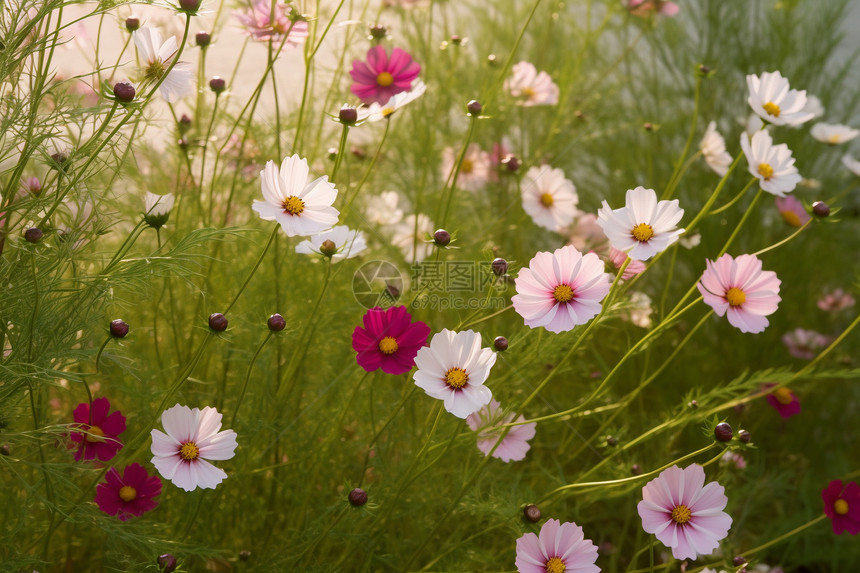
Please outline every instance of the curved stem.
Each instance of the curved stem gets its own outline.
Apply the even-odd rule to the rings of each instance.
[[[281,225],[275,222],[272,231],[266,244],[260,255],[236,295],[223,312],[225,316],[234,305],[242,294],[248,285],[261,264],[273,241]]]
[[[231,419],[230,428],[234,428],[239,409],[243,401],[249,382],[252,370],[257,358],[266,344],[274,333],[270,330],[257,349],[249,362],[246,374],[241,391],[237,400],[233,415]]]
[[[728,209],[736,203],[743,197],[746,192],[757,180],[756,178],[751,178],[749,182],[745,185],[739,193],[727,203],[721,207],[714,210],[709,213],[711,215],[715,215],[720,213]]]

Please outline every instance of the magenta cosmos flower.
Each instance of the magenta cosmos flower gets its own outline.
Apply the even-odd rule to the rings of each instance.
[[[611,275],[604,272],[604,264],[594,252],[583,255],[571,244],[552,252],[539,252],[529,263],[529,267],[520,270],[515,282],[517,293],[512,299],[514,310],[524,318],[525,324],[533,328],[542,326],[553,333],[568,331],[578,325],[585,324],[601,311],[601,302],[608,292],[611,284]]]
[[[472,431],[478,432],[477,443],[478,449],[486,455],[493,451],[492,456],[501,460],[506,463],[524,459],[530,447],[529,441],[536,435],[536,422],[509,427],[509,431],[495,450],[493,448],[503,432],[503,425],[514,422],[515,414],[511,412],[505,415],[499,402],[492,400],[478,412],[469,415],[466,421]],[[517,423],[526,422],[525,418],[521,415],[515,419]]]
[[[694,464],[684,469],[674,466],[665,470],[656,478],[643,487],[643,500],[637,505],[645,532],[653,534],[670,549],[675,559],[695,559],[700,555],[709,555],[717,548],[721,539],[725,538],[732,522],[731,516],[722,511],[728,502],[723,487],[714,481],[704,485],[705,475],[702,465]]]
[[[366,104],[376,103],[383,104],[396,94],[410,90],[413,81],[420,73],[420,65],[413,61],[408,53],[398,48],[393,48],[390,58],[382,46],[378,45],[371,48],[367,53],[367,61],[354,60],[350,74],[354,82],[350,89],[359,98]]]
[[[364,327],[356,326],[352,336],[352,345],[357,354],[356,360],[363,369],[370,372],[381,368],[385,373],[398,375],[409,372],[413,367],[416,354],[425,345],[431,328],[422,321],[413,323],[405,306],[398,306],[384,310],[379,307],[369,309],[363,317]]]
[[[766,400],[780,415],[784,420],[801,412],[801,405],[796,395],[791,392],[788,388],[783,386],[771,392],[766,396]],[[775,384],[767,384],[764,389],[768,389],[775,386]]]
[[[775,312],[781,299],[778,295],[781,282],[773,271],[763,271],[761,261],[753,255],[741,255],[735,259],[725,254],[714,262],[706,261],[707,267],[697,286],[706,304],[712,307],[719,316],[727,315],[729,323],[746,333],[761,333],[770,322],[764,317]]]
[[[73,412],[75,423],[73,427],[82,431],[70,433],[71,440],[78,444],[75,454],[75,461],[97,459],[101,461],[111,460],[123,446],[117,437],[126,430],[126,418],[118,411],[108,414],[111,405],[106,397],[94,399],[91,413],[89,403],[80,403]]]
[[[196,487],[214,489],[227,475],[224,471],[205,460],[224,460],[231,459],[237,446],[236,433],[232,430],[220,431],[222,416],[215,408],[205,406],[202,410],[177,404],[162,414],[162,423],[167,434],[156,429],[151,430],[153,458],[151,462],[163,477],[186,491],[193,491]]]
[[[841,480],[834,480],[821,492],[824,503],[824,512],[831,520],[834,533],[841,534],[845,531],[853,535],[860,533],[860,486],[854,482],[850,482],[845,486]]]
[[[161,480],[156,476],[150,476],[142,465],[134,463],[125,468],[122,477],[114,467],[107,472],[105,482],[98,484],[94,501],[102,511],[123,521],[142,514],[155,508],[159,504],[154,498],[161,493],[162,485]]]
[[[528,533],[519,538],[516,543],[516,558],[515,565],[520,573],[597,573],[601,570],[595,564],[598,554],[597,548],[591,540],[585,539],[581,527],[571,522],[560,523],[557,519],[550,519],[541,527],[540,534]]]

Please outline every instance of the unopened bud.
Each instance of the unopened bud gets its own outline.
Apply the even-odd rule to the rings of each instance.
[[[25,240],[31,243],[38,243],[43,236],[43,231],[36,227],[31,227],[26,230],[24,234]]]
[[[348,495],[348,499],[351,505],[357,507],[362,506],[366,504],[368,500],[368,495],[365,491],[360,488],[354,488]]]
[[[631,474],[635,476],[641,475],[642,473],[641,467],[637,464],[633,464],[631,467]]]
[[[452,35],[450,38],[450,42],[454,45],[458,46],[462,44],[464,40],[463,39],[463,38],[458,35]]]
[[[187,12],[191,13],[195,13],[199,8],[202,0],[179,0],[179,5],[181,9]]]
[[[274,332],[279,332],[285,329],[286,323],[285,319],[280,314],[276,313],[271,315],[267,321],[267,325],[270,330]]]
[[[52,162],[51,167],[61,172],[65,172],[67,166],[68,156],[62,152],[58,152],[51,155]]]
[[[354,124],[357,120],[358,116],[356,108],[352,106],[348,105],[344,105],[340,110],[338,116],[340,121],[345,124],[350,125]]]
[[[716,440],[722,442],[727,442],[731,440],[733,436],[733,428],[727,423],[723,422],[716,425],[714,429],[714,435]]]
[[[192,119],[186,114],[182,114],[182,115],[178,121],[178,130],[181,136],[184,136],[188,132],[191,127],[192,123]]]
[[[214,76],[209,83],[210,88],[216,95],[220,95],[224,91],[226,87],[226,83],[224,79],[219,76]]]
[[[383,25],[377,24],[370,27],[369,31],[372,39],[380,40],[385,38],[387,35],[387,28]]]
[[[7,444],[3,444],[0,448],[0,455],[7,456],[9,456],[11,452],[11,447]]]
[[[606,439],[606,444],[611,447],[613,447],[617,445],[617,440],[618,439],[613,436],[607,436]]]
[[[541,511],[536,505],[532,504],[527,504],[523,510],[524,518],[528,521],[532,523],[537,523],[541,518]]]
[[[130,32],[136,31],[140,26],[140,22],[138,18],[130,17],[125,20],[126,29]]]
[[[507,169],[507,171],[513,173],[519,170],[520,162],[517,157],[511,154],[507,154],[501,161],[501,165]]]
[[[507,261],[503,258],[496,258],[492,261],[491,266],[494,274],[498,276],[502,276],[507,272],[508,266]]]
[[[750,442],[751,440],[751,435],[749,431],[745,430],[740,430],[738,434],[739,441],[742,443],[746,444]]]
[[[481,114],[482,110],[482,104],[476,100],[470,100],[467,105],[467,109],[470,115],[477,116]]]
[[[323,255],[327,257],[331,257],[337,253],[337,245],[331,240],[328,239],[323,241],[320,247],[320,251]]]
[[[129,330],[129,326],[126,322],[121,319],[116,319],[111,322],[109,328],[111,336],[118,338],[123,338],[128,334]]]
[[[733,565],[737,567],[743,566],[743,565],[747,564],[747,561],[745,557],[738,555],[740,556],[735,556],[732,560]]]
[[[198,32],[195,37],[196,44],[201,48],[207,48],[211,42],[211,37],[209,33],[203,32]]]
[[[209,326],[213,331],[220,332],[225,331],[228,325],[228,322],[225,316],[221,313],[214,313],[210,315],[208,320]]]
[[[163,554],[158,556],[157,561],[158,566],[160,570],[164,573],[171,573],[176,570],[177,564],[177,560],[173,555],[169,554]]]
[[[434,241],[436,245],[440,247],[444,247],[448,245],[451,241],[451,237],[449,232],[443,229],[435,230],[434,237]]]
[[[119,82],[113,86],[113,92],[116,100],[122,103],[128,103],[134,100],[136,93],[134,86],[130,83],[126,82]]]
[[[247,550],[243,550],[239,552],[239,557],[240,561],[246,562],[249,561],[249,560],[251,556],[251,552]]]
[[[818,217],[825,218],[830,215],[830,210],[829,206],[825,203],[821,201],[817,201],[813,203],[812,208],[813,213]]]
[[[508,341],[504,336],[499,336],[494,339],[493,343],[494,347],[497,351],[504,351],[508,349]]]
[[[644,129],[649,132],[654,130],[654,127],[652,123],[650,122],[645,122],[643,125],[643,129]]]

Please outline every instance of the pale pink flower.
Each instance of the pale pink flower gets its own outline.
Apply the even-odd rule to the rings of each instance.
[[[666,249],[678,239],[685,229],[677,229],[677,224],[683,216],[684,210],[680,208],[678,200],[658,201],[655,190],[639,186],[626,192],[625,207],[612,210],[606,201],[602,201],[602,208],[598,210],[598,222],[608,237],[612,246],[627,253],[630,258],[643,261]]]
[[[538,72],[534,65],[528,62],[522,61],[512,67],[513,77],[505,80],[504,87],[514,98],[518,98],[518,104],[527,107],[541,105],[554,105],[558,104],[559,89],[550,76],[544,71]]]
[[[591,540],[585,539],[582,528],[575,523],[569,522],[561,523],[555,519],[549,519],[541,528],[539,535],[528,533],[517,539],[515,565],[520,573],[599,573],[600,568],[594,564],[598,556],[598,549]]]
[[[627,260],[630,260],[622,276],[622,280],[629,280],[629,279],[645,270],[646,266],[644,262],[632,259],[624,252],[614,247],[610,247],[610,251],[608,257],[609,261],[613,264],[616,269],[620,269]]]
[[[641,17],[645,17],[652,13],[657,13],[671,17],[676,16],[681,8],[673,2],[666,0],[626,0],[627,9],[632,14]]]
[[[478,144],[472,143],[467,148],[459,169],[456,185],[458,189],[473,191],[479,190],[489,181],[491,168],[491,161],[489,153],[481,149]],[[442,153],[442,174],[446,181],[452,177],[452,173],[455,167],[459,151],[447,146]]]
[[[697,285],[705,303],[712,307],[718,316],[727,315],[729,323],[747,333],[760,333],[770,324],[765,317],[775,312],[781,299],[778,295],[781,282],[773,271],[763,271],[761,261],[753,255],[744,254],[735,259],[725,254],[713,262],[706,260],[707,267]]]
[[[477,445],[478,449],[486,455],[490,453],[504,430],[503,425],[513,422],[526,422],[525,418],[521,415],[514,420],[516,414],[512,412],[505,415],[499,402],[492,399],[489,404],[485,405],[482,409],[469,415],[466,420],[471,430],[478,432]],[[500,459],[504,462],[517,461],[524,459],[530,447],[529,441],[536,435],[536,423],[529,423],[510,427],[509,431],[491,456]]]
[[[833,291],[822,296],[817,302],[818,308],[825,311],[836,312],[852,307],[856,303],[855,298],[840,288],[838,288]]]
[[[515,281],[517,294],[511,298],[514,308],[524,319],[525,324],[533,328],[542,326],[551,332],[564,332],[586,323],[601,311],[601,302],[608,293],[611,285],[611,275],[604,272],[604,265],[595,253],[582,254],[571,245],[567,245],[552,252],[539,252],[530,260],[528,268],[521,269]]]
[[[726,451],[720,459],[720,465],[726,467],[741,470],[746,468],[747,464],[743,456],[738,453],[730,451]]]
[[[266,42],[270,40],[277,45],[284,41],[291,45],[303,44],[308,36],[308,26],[307,22],[300,20],[291,25],[289,14],[290,6],[279,0],[273,4],[270,0],[254,0],[252,5],[244,12],[235,12],[236,17],[242,25],[249,36],[258,42]]]
[[[760,181],[761,189],[776,196],[783,197],[787,193],[793,191],[802,178],[794,164],[795,160],[790,149],[784,144],[774,145],[770,135],[766,130],[756,132],[750,139],[745,132],[740,135],[740,144],[748,162],[749,173]]]
[[[810,120],[815,114],[804,110],[807,102],[806,90],[799,91],[789,89],[789,81],[782,77],[779,71],[762,73],[760,77],[755,75],[747,75],[746,78],[749,90],[748,102],[753,111],[764,120],[775,125],[798,125]]]
[[[708,166],[720,176],[725,176],[733,161],[732,156],[727,152],[724,139],[720,133],[716,130],[716,121],[711,121],[707,127],[705,134],[700,143],[700,150]]]
[[[573,226],[570,232],[570,242],[575,248],[581,252],[585,252],[589,250],[602,250],[608,241],[608,239],[597,219],[597,215],[590,213],[580,213],[576,218]]]
[[[700,555],[710,555],[719,545],[719,540],[725,538],[732,523],[731,517],[723,511],[728,501],[723,487],[714,481],[704,485],[705,473],[701,465],[695,464],[683,469],[675,465],[661,472],[659,476],[645,485],[642,490],[643,500],[637,505],[645,532],[653,534],[670,549],[675,559],[695,559]]]
[[[188,62],[177,61],[165,78],[164,75],[173,63],[174,58],[178,52],[178,47],[176,37],[171,35],[163,42],[160,30],[149,26],[144,26],[133,32],[133,39],[144,68],[144,76],[147,81],[153,83],[161,82],[159,90],[166,101],[172,103],[194,92],[194,83],[195,73],[192,64]]]
[[[538,226],[554,231],[558,231],[562,228],[572,223],[577,211],[578,196],[574,184],[566,178],[563,171],[546,165],[530,168],[521,181],[522,207]]]
[[[811,218],[804,208],[802,202],[790,195],[788,196],[775,198],[776,205],[781,215],[787,224],[793,227],[800,227],[807,223]]]
[[[811,360],[833,340],[831,338],[815,331],[798,328],[783,335],[782,341],[789,351],[792,356],[797,358]]]

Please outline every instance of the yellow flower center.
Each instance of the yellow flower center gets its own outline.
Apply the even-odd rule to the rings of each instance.
[[[779,117],[781,112],[780,107],[776,104],[772,102],[767,102],[762,106],[765,111],[770,115],[774,117]]]
[[[381,112],[382,116],[386,118],[392,114],[396,111],[396,109],[391,107],[385,107],[387,108],[383,108]]]
[[[796,227],[801,227],[802,224],[798,215],[792,211],[781,211],[781,214],[785,222],[791,226]]]
[[[833,508],[836,514],[841,515],[846,515],[849,510],[849,505],[845,500],[840,498],[835,501],[833,505]]]
[[[179,454],[182,459],[187,461],[191,461],[195,459],[199,456],[199,449],[197,445],[193,442],[186,442],[180,447]]]
[[[763,179],[767,181],[771,179],[774,174],[774,170],[769,164],[765,163],[758,164],[757,172],[761,175]]]
[[[784,405],[788,405],[793,401],[793,397],[790,391],[786,387],[781,387],[772,393],[779,404]]]
[[[88,430],[88,434],[86,437],[86,441],[91,443],[104,442],[104,431],[100,427],[96,426],[90,426]]]
[[[474,171],[474,163],[471,159],[465,158],[461,161],[460,173],[470,174]]]
[[[726,293],[725,297],[731,306],[739,306],[745,303],[746,298],[745,293],[740,289],[736,287],[731,287]]]
[[[144,74],[145,78],[150,81],[157,81],[161,79],[164,74],[165,70],[165,65],[161,60],[157,60],[149,64],[149,66],[145,68]]]
[[[382,87],[387,87],[393,84],[394,80],[393,76],[388,72],[382,72],[377,75],[376,81],[378,85]]]
[[[522,90],[522,95],[529,99],[534,97],[536,95],[536,91],[532,88],[531,87],[527,87]]]
[[[563,573],[566,571],[566,567],[563,561],[558,557],[553,557],[546,561],[545,569],[546,573]]]
[[[128,502],[132,501],[137,498],[137,493],[135,488],[127,485],[120,488],[119,492],[119,496],[124,502]]]
[[[671,518],[677,523],[682,525],[688,522],[691,518],[692,512],[687,506],[683,505],[679,505],[672,510]]]
[[[654,234],[653,228],[649,225],[645,223],[641,223],[632,228],[632,235],[637,241],[641,242],[645,242],[652,238]]]
[[[828,138],[828,142],[831,144],[837,144],[841,142],[841,137],[837,134],[833,134]]]
[[[399,346],[395,338],[388,336],[386,336],[379,341],[378,346],[379,350],[386,355],[390,355],[398,351]]]
[[[553,206],[554,202],[554,196],[550,193],[546,192],[541,194],[540,199],[540,203],[544,206],[548,208]]]
[[[468,375],[464,369],[457,367],[455,367],[448,370],[445,375],[445,382],[451,387],[455,389],[460,389],[465,386],[469,379]]]
[[[305,206],[303,201],[299,198],[295,196],[289,196],[283,201],[283,205],[285,212],[291,215],[300,215],[304,210]]]
[[[569,285],[565,284],[558,284],[553,291],[553,297],[557,302],[562,303],[566,303],[570,301],[573,297],[573,289]]]

